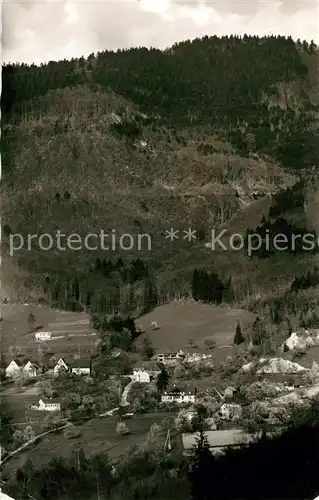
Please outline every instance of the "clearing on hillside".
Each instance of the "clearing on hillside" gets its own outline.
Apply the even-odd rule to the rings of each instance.
[[[29,356],[36,360],[39,346],[45,346],[56,356],[60,357],[73,355],[75,354],[83,356],[92,351],[95,340],[96,340],[95,333],[90,324],[90,318],[88,314],[81,312],[69,312],[54,310],[43,306],[39,306],[16,304],[7,304],[1,306],[2,310],[3,320],[1,323],[1,351],[4,356],[10,360],[13,356],[10,347],[16,347],[22,356]],[[35,331],[49,331],[53,334],[51,340],[44,342],[35,341]],[[35,321],[33,327],[37,329],[31,332],[28,320],[30,314],[34,315]]]
[[[195,350],[208,350],[204,340],[213,340],[217,346],[232,346],[237,322],[243,327],[251,325],[255,319],[256,315],[248,311],[237,309],[226,308],[195,302],[177,302],[177,301],[156,308],[151,312],[140,317],[137,322],[142,326],[145,332],[138,338],[137,343],[142,343],[146,334],[150,339],[156,351],[173,352],[179,349],[191,352],[189,341],[193,341],[197,346]],[[154,331],[152,327],[152,322],[157,322],[159,328]]]

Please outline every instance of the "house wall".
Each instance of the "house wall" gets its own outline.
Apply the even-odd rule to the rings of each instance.
[[[139,382],[149,383],[150,381],[150,376],[147,371],[137,370],[137,371],[133,371],[133,377],[134,381]]]
[[[176,395],[171,395],[165,394],[167,395],[162,395],[161,400],[163,402],[171,402],[173,401],[177,403],[194,403],[195,401],[195,395],[189,394],[191,395],[186,394]]]
[[[20,375],[22,371],[22,368],[18,366],[14,363],[10,363],[6,369],[5,368],[5,373],[7,377],[15,377]]]
[[[23,373],[27,376],[33,378],[31,377],[36,377],[37,374],[36,369],[32,368],[27,368],[29,369],[23,369]]]
[[[60,410],[60,403],[45,403],[41,400],[39,403],[38,409],[41,411],[56,411]]]
[[[90,374],[90,368],[84,368],[78,367],[80,368],[72,368],[72,373],[79,375]]]
[[[35,338],[38,340],[47,340],[51,339],[51,333],[49,332],[39,332],[35,333]]]

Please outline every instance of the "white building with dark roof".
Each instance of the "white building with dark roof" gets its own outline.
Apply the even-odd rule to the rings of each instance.
[[[81,375],[90,375],[91,373],[91,360],[89,359],[76,359],[78,360],[74,360],[71,364],[71,372],[72,374]]]
[[[61,404],[58,400],[44,398],[40,398],[39,401],[38,405],[32,405],[31,408],[32,410],[45,411],[60,411],[61,409]]]
[[[46,341],[51,340],[52,336],[52,333],[47,331],[40,331],[35,333],[35,340],[42,341]]]
[[[133,370],[133,374],[131,377],[132,381],[137,382],[145,383],[149,383],[150,381],[158,376],[160,372],[161,371],[155,361],[144,361],[135,366]]]
[[[175,364],[184,360],[186,356],[185,357],[185,353],[181,350],[179,350],[179,351],[171,353],[159,353],[154,356],[154,360],[155,360],[160,363],[168,365],[173,364]]]
[[[174,402],[180,404],[184,404],[195,403],[196,399],[196,391],[194,390],[189,389],[185,388],[179,388],[175,386],[169,391],[165,391],[162,395],[161,398],[161,402],[164,403],[172,403]]]

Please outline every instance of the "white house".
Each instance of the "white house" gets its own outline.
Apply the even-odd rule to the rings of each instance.
[[[51,332],[45,331],[46,332],[41,331],[43,332],[36,332],[35,335],[35,340],[44,341],[50,340],[52,337],[52,336]]]
[[[176,387],[174,387],[171,391],[167,392],[164,392],[162,396],[161,397],[161,402],[165,403],[174,402],[181,404],[186,403],[195,403],[196,397],[195,391],[191,391],[181,390]]]
[[[20,376],[22,373],[22,364],[20,360],[14,359],[16,360],[12,360],[5,370],[5,376],[9,378],[14,378]]]
[[[42,398],[44,399],[39,399],[39,404],[37,405],[33,405],[32,404],[31,409],[41,411],[60,411],[61,409],[61,403],[54,400],[48,399],[46,399]]]
[[[149,383],[150,381],[158,376],[161,370],[159,368],[156,362],[152,361],[145,361],[140,363],[133,368],[133,375],[131,375],[131,378],[133,382]]]
[[[31,377],[35,377],[37,376],[38,366],[34,363],[30,361],[29,360],[23,368],[23,374],[26,376]]]
[[[64,358],[60,358],[56,364],[53,369],[53,371],[55,375],[59,375],[60,373],[69,371],[69,367],[63,359]]]
[[[155,355],[154,358],[156,360],[160,363],[165,364],[174,364],[178,362],[183,361],[185,358],[185,353],[181,350],[180,350],[175,353],[163,353]]]
[[[90,375],[91,371],[91,362],[90,360],[86,360],[78,359],[79,360],[74,360],[74,362],[72,362],[71,371],[73,374],[80,375]]]
[[[133,372],[132,381],[137,382],[145,383],[149,383],[151,379],[149,373],[142,368],[140,369],[134,369]]]

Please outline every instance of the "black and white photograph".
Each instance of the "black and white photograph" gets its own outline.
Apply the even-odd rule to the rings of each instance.
[[[2,0],[1,9],[0,314],[0,500],[319,500],[319,0]]]

